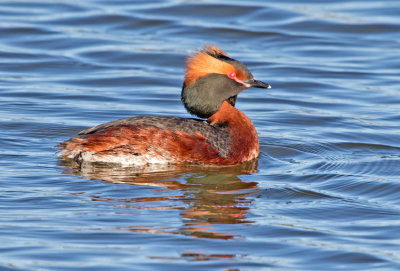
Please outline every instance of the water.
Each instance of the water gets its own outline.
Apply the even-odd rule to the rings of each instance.
[[[57,1],[34,0],[30,1],[1,1],[0,6],[0,190],[0,270],[336,270],[400,270],[400,72],[400,7],[398,1],[289,1]],[[261,153],[258,163],[218,169],[175,167],[140,169],[89,165],[78,169],[56,158],[54,146],[83,129],[111,120],[143,114],[187,116],[179,97],[186,56],[206,43],[218,45],[232,56],[246,63],[257,79],[270,83],[273,88],[268,90],[250,89],[239,96],[237,107],[246,113],[254,123],[259,133]]]

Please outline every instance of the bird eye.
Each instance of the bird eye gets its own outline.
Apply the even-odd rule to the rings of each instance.
[[[234,72],[230,72],[226,75],[231,79],[237,78],[236,77],[236,73]]]

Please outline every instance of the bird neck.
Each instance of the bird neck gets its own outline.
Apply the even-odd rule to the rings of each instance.
[[[208,118],[208,121],[212,124],[218,123],[220,124],[224,123],[228,125],[230,132],[232,140],[232,156],[240,162],[239,159],[244,161],[252,159],[258,156],[259,152],[259,142],[257,133],[255,128],[253,124],[247,116],[242,112],[230,104],[226,101],[224,101],[218,111]]]

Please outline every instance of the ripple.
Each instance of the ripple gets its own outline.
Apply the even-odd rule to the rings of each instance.
[[[325,160],[315,164],[307,169],[316,170],[319,172],[332,172],[342,174],[365,176],[374,176],[377,178],[393,177],[398,178],[400,171],[396,170],[400,167],[400,149],[395,147],[380,145],[353,143],[342,143],[334,145],[336,152],[334,153],[344,153],[343,157],[337,155],[329,157],[323,156]]]
[[[238,20],[240,17],[257,10],[258,6],[245,5],[241,4],[237,5],[209,4],[205,3],[203,4],[193,4],[175,5],[157,9],[158,8],[152,8],[149,12],[158,16],[175,17],[188,17],[192,20],[198,19],[203,21],[205,17],[206,18],[213,18],[213,21],[217,20],[225,21],[226,18],[232,21]],[[219,12],[224,9],[224,13]]]
[[[37,36],[44,36],[51,35],[57,33],[56,31],[52,31],[45,28],[40,28],[36,26],[34,27],[27,26],[23,27],[22,26],[20,27],[8,27],[4,28],[4,27],[0,28],[0,34],[5,38],[11,40],[15,40],[26,39],[27,34],[28,35]]]

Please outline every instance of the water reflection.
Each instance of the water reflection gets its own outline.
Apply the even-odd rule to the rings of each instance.
[[[145,233],[180,234],[200,238],[232,239],[240,236],[230,232],[217,232],[214,226],[226,224],[253,223],[246,217],[252,201],[248,196],[256,192],[258,187],[256,182],[243,182],[239,176],[253,173],[257,171],[257,160],[237,166],[225,167],[179,166],[151,166],[138,168],[132,167],[119,167],[102,164],[87,163],[79,165],[69,161],[62,161],[61,166],[65,168],[64,173],[77,175],[88,178],[101,180],[112,183],[121,183],[140,186],[151,186],[161,188],[156,195],[152,194],[126,198],[114,198],[108,195],[90,195],[94,201],[102,201],[115,202],[117,206],[122,207],[152,210],[167,210],[176,209],[180,210],[182,225],[179,229],[170,229],[150,226],[144,227],[133,225],[129,227],[124,227],[123,230]],[[160,191],[166,194],[160,196]]]
[[[237,255],[227,254],[208,254],[201,251],[189,251],[185,252],[180,255],[182,259],[185,259],[189,261],[208,261],[222,259],[233,259],[237,257]],[[180,260],[179,258],[169,257],[168,257],[151,256],[150,259],[163,260],[172,260],[170,261],[176,260]]]

